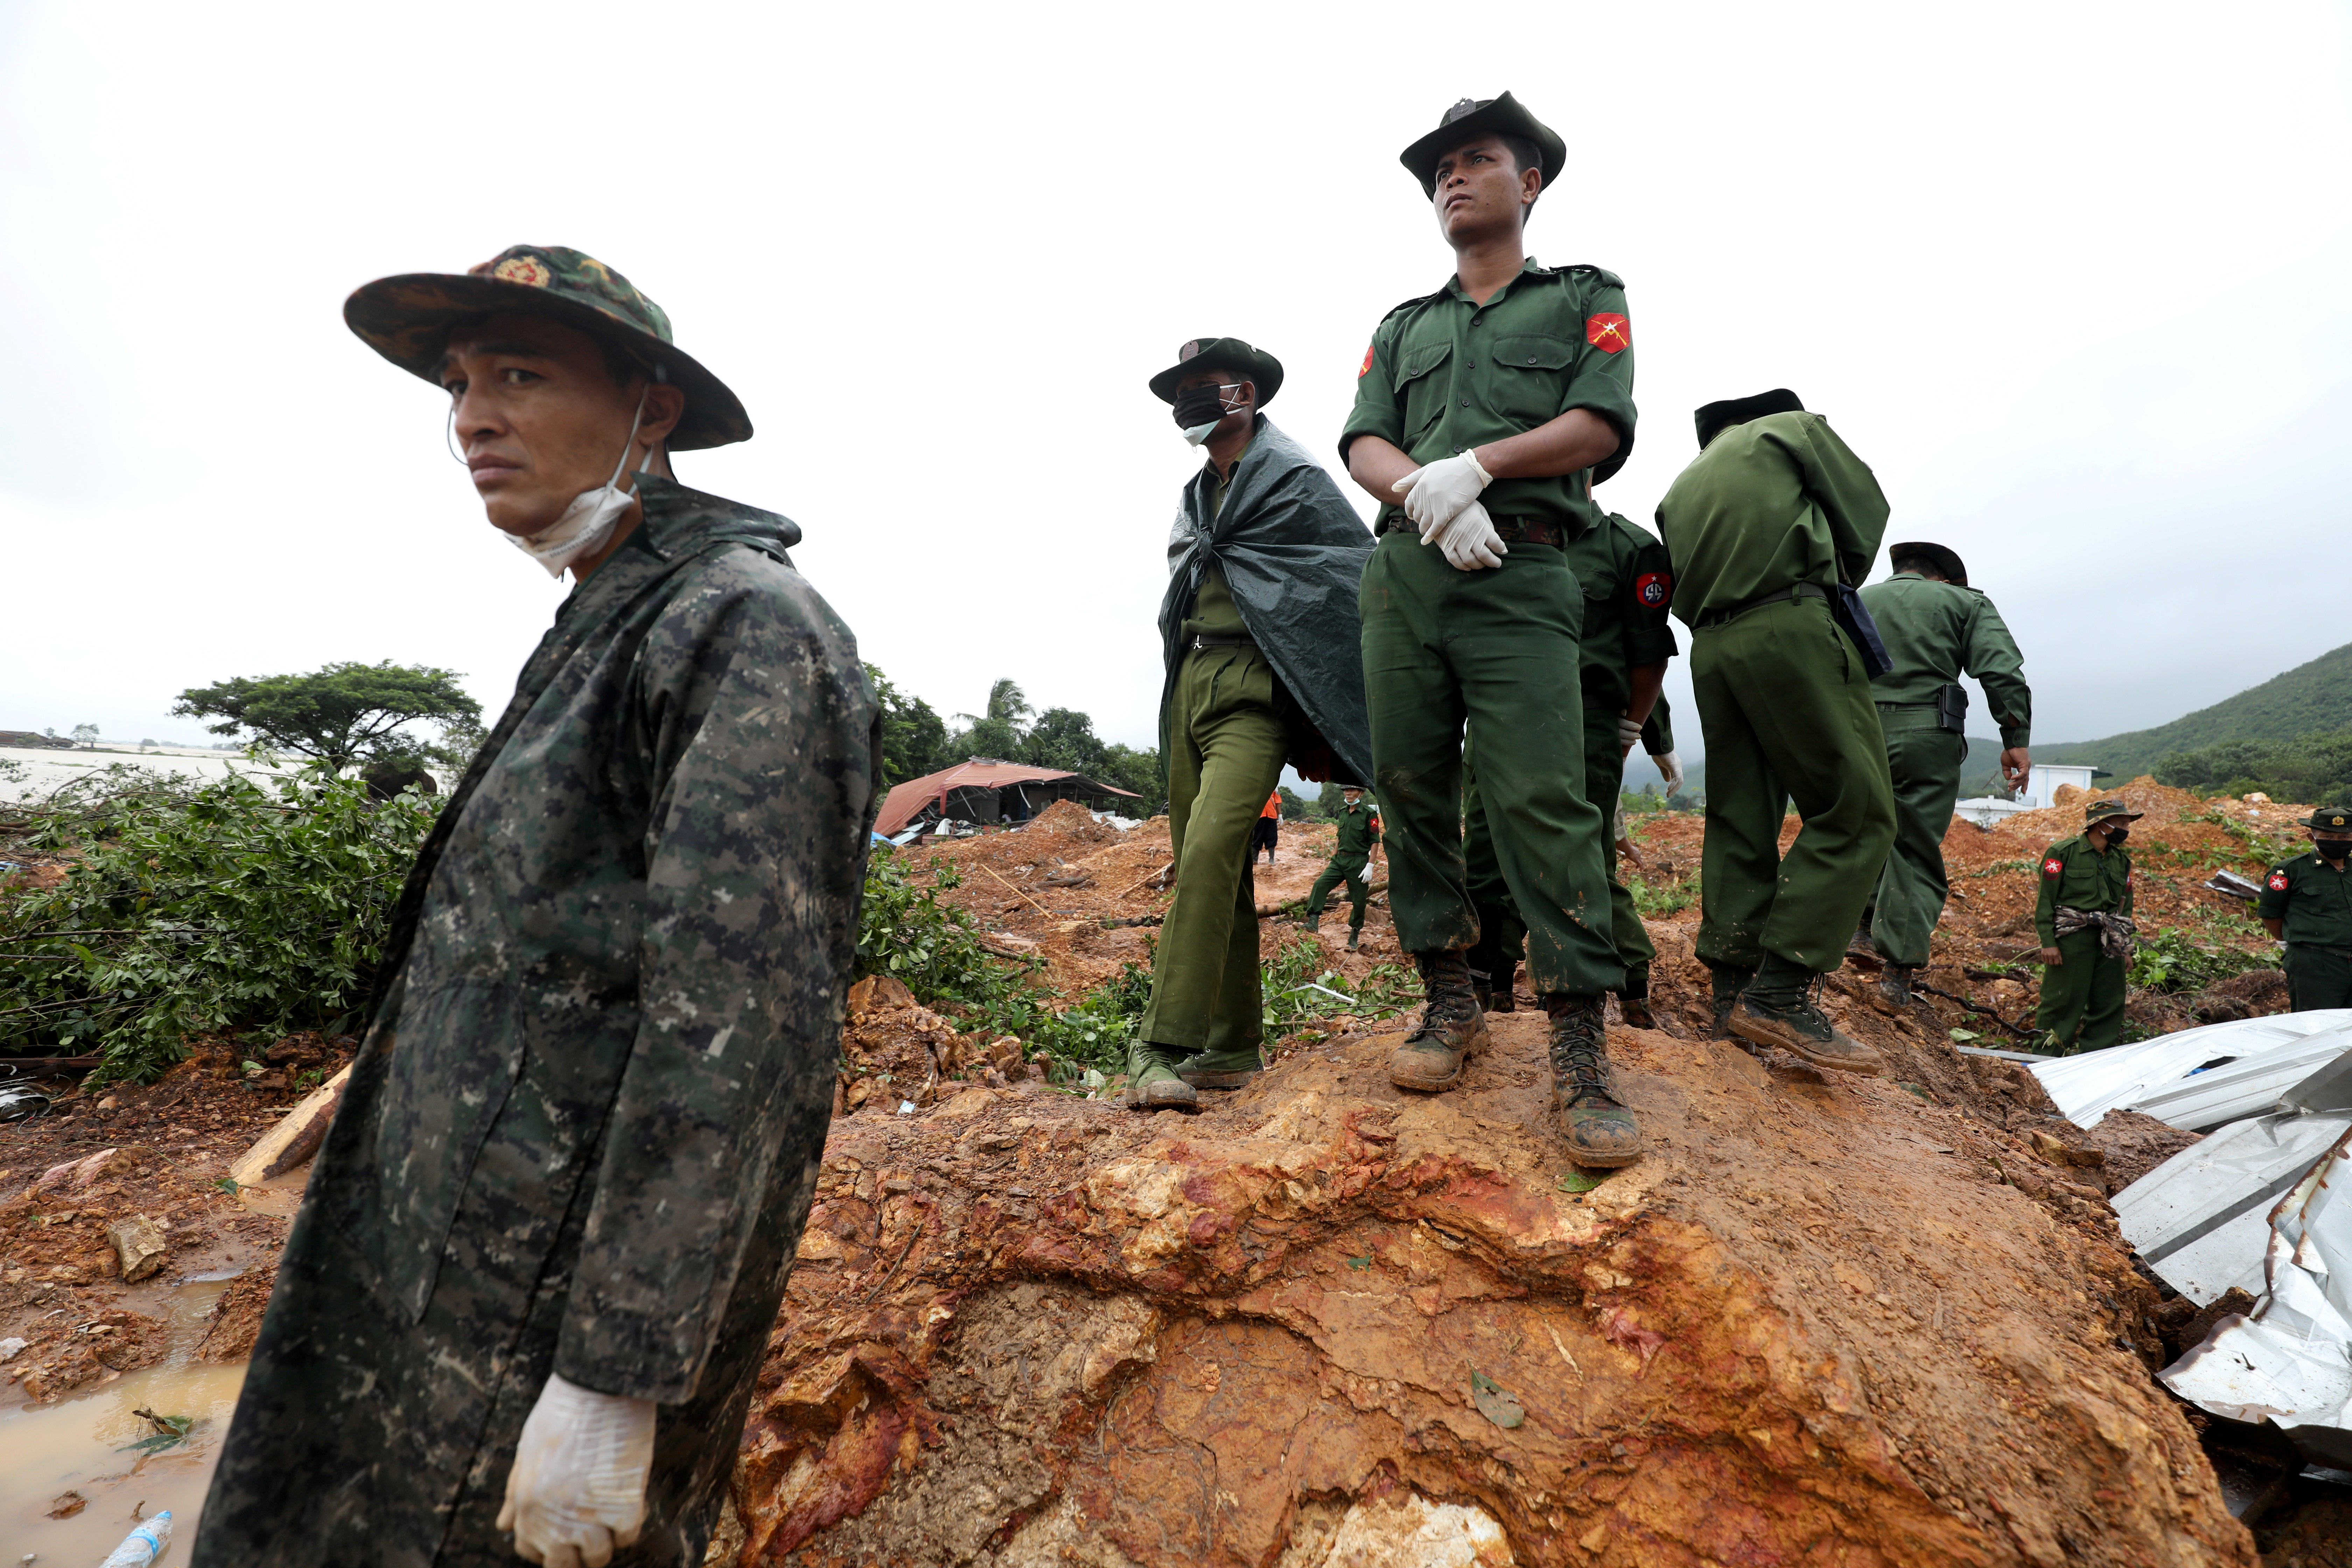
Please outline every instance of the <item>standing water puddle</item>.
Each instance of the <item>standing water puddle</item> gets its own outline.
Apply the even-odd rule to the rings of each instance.
[[[173,1515],[173,1538],[163,1563],[183,1562],[246,1370],[245,1364],[204,1365],[189,1360],[209,1324],[209,1314],[227,1280],[194,1280],[175,1292],[169,1302],[170,1348],[165,1361],[48,1405],[0,1412],[0,1560],[12,1567],[29,1560],[38,1568],[90,1568],[100,1562],[135,1527],[134,1507],[142,1519],[168,1508]],[[122,1453],[123,1447],[155,1435],[155,1426],[133,1413],[141,1407],[194,1419],[187,1441],[155,1454]],[[47,1518],[62,1493],[79,1492],[88,1504],[69,1518]]]

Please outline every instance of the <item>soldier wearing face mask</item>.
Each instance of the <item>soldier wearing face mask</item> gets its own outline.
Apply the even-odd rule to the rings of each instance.
[[[2352,1007],[2352,810],[2330,805],[2302,820],[2313,837],[2313,850],[2271,869],[2257,904],[2257,914],[2270,935],[2285,942],[2284,969],[2290,986],[2292,1009],[2296,1011]]]
[[[2098,1049],[2120,1043],[2127,963],[2134,946],[2132,863],[2124,847],[2130,824],[2141,816],[2121,800],[2110,798],[2087,806],[2085,833],[2048,847],[2041,862],[2036,917],[2044,967],[2036,1025],[2054,1036],[2061,1053]]]
[[[1261,814],[1287,763],[1308,780],[1361,784],[1370,769],[1355,592],[1373,541],[1327,471],[1261,412],[1283,383],[1279,361],[1235,337],[1194,338],[1150,384],[1188,441],[1205,447],[1208,460],[1184,489],[1170,546],[1171,580],[1160,616],[1165,673],[1160,714],[1160,751],[1167,772],[1176,889],[1154,952],[1152,995],[1129,1054],[1129,1103],[1138,1110],[1193,1109],[1199,1089],[1237,1088],[1259,1069],[1263,1019],[1252,847]]]

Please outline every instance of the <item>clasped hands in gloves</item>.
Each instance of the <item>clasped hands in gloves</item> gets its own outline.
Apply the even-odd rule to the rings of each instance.
[[[551,1374],[520,1434],[496,1528],[513,1531],[517,1555],[549,1568],[604,1568],[617,1549],[635,1543],[644,1521],[646,1489],[653,1457],[656,1406],[653,1401],[594,1393]]]
[[[1473,450],[1425,465],[1396,481],[1391,489],[1401,497],[1408,518],[1417,526],[1423,543],[1439,546],[1452,564],[1464,571],[1497,567],[1507,550],[1478,498],[1494,478],[1479,463]]]

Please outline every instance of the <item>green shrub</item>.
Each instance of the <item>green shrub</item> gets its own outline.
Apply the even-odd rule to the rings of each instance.
[[[2174,928],[2140,941],[2129,963],[2128,981],[2135,987],[2167,992],[2191,992],[2253,968],[2276,967],[2274,959],[2223,946],[2200,943],[2184,931]]]
[[[185,1053],[185,1037],[214,1031],[335,1032],[351,1026],[372,984],[394,901],[440,802],[413,793],[373,804],[364,784],[315,766],[264,784],[238,775],[192,789],[187,780],[127,768],[83,782],[25,813],[30,844],[51,852],[77,847],[80,856],[63,884],[18,896],[0,908],[0,1054],[99,1054],[93,1082],[152,1079]]]

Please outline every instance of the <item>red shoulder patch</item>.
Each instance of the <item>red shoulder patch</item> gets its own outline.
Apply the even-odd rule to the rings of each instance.
[[[1634,596],[1641,605],[1653,609],[1667,607],[1671,602],[1673,581],[1671,574],[1654,573],[1642,574],[1634,583]]]
[[[2055,857],[2045,858],[2042,866],[2042,874],[2046,877],[2056,877],[2061,875],[2064,868],[2063,861]]]
[[[1587,338],[1590,344],[1612,354],[1631,347],[1630,324],[1625,315],[1614,311],[1592,315],[1587,321]]]
[[[2266,886],[2269,890],[2274,892],[2284,892],[2289,889],[2289,880],[2284,869],[2274,869],[2267,879]]]
[[[1368,344],[1367,351],[1359,372],[1359,380],[1369,373],[1374,363],[1374,345]]]

